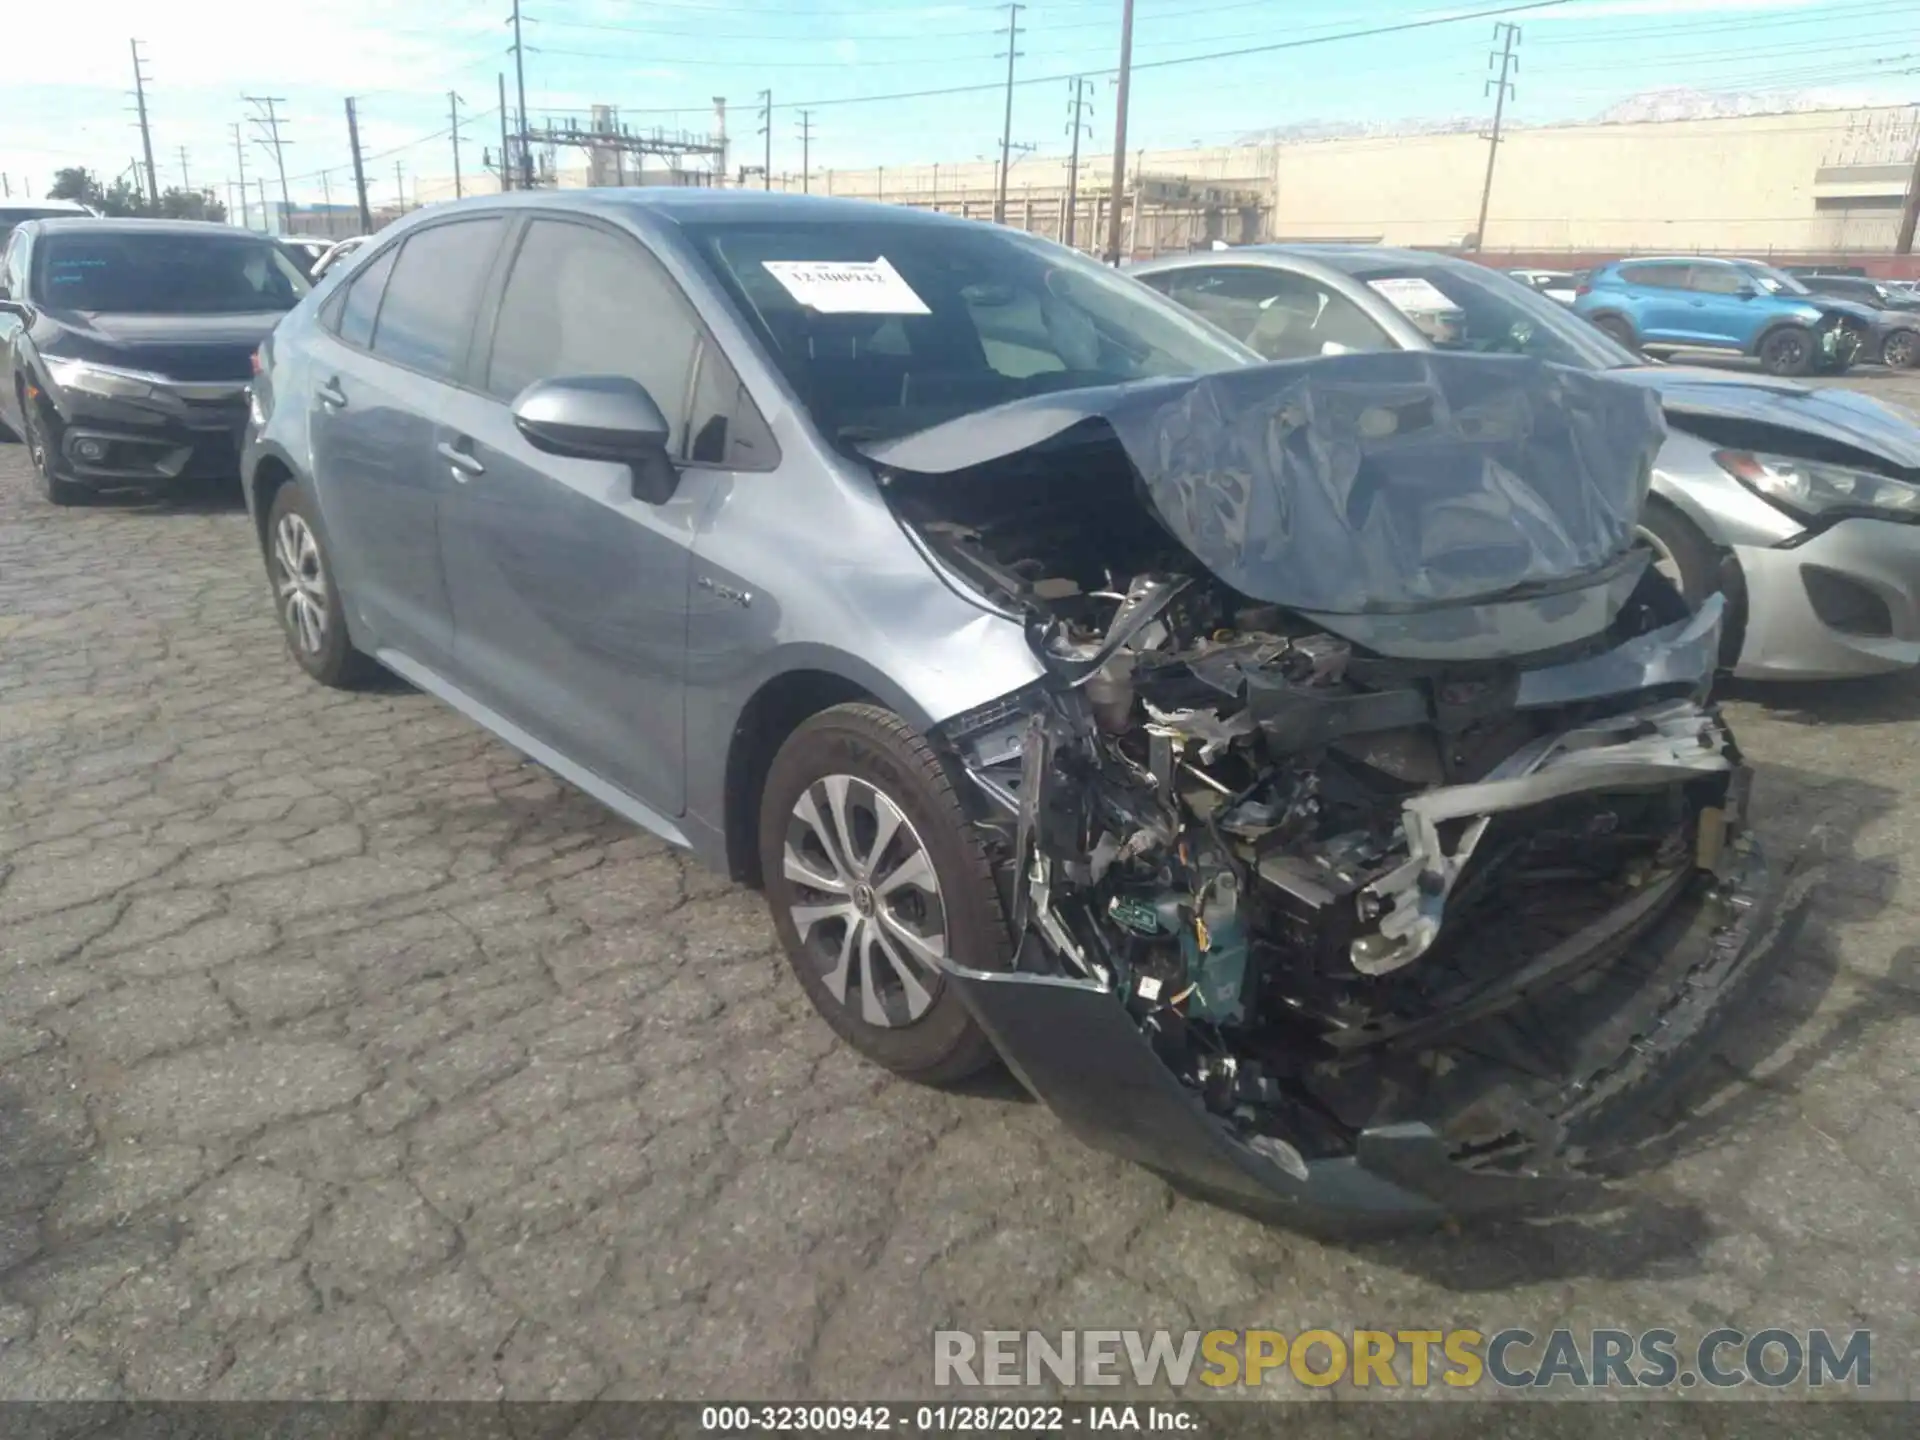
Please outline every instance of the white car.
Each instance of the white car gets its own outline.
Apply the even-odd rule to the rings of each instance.
[[[1569,272],[1552,270],[1514,269],[1506,273],[1551,299],[1563,304],[1571,306],[1574,302],[1577,287],[1584,272]]]
[[[310,277],[316,282],[343,259],[365,244],[370,237],[362,235],[350,237],[340,240],[325,251],[314,264]]]

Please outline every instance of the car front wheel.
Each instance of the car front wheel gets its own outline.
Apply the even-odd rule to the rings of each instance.
[[[342,597],[323,543],[311,498],[297,482],[288,482],[276,491],[267,519],[267,566],[279,619],[293,658],[312,678],[332,688],[352,688],[365,681],[378,668],[368,656],[354,648],[347,633]]]
[[[1595,326],[1628,349],[1638,353],[1639,343],[1632,324],[1623,317],[1615,315],[1604,315],[1594,320]]]
[[[901,1075],[931,1084],[959,1080],[990,1063],[995,1053],[943,970],[948,957],[969,969],[1009,969],[1012,957],[1000,893],[948,768],[924,738],[893,713],[872,704],[845,704],[821,712],[800,725],[774,758],[761,799],[759,853],[769,906],[790,963],[809,999],[834,1030],[864,1056]]]
[[[1910,330],[1897,330],[1887,336],[1882,347],[1882,363],[1891,368],[1910,369],[1920,365],[1920,334]]]
[[[59,477],[54,470],[55,441],[51,428],[38,403],[32,396],[23,394],[20,398],[24,443],[43,496],[52,504],[65,507],[85,504],[92,498],[92,492],[86,487]]]
[[[1808,333],[1795,327],[1775,331],[1764,340],[1758,353],[1761,364],[1768,374],[1787,377],[1804,376],[1812,370],[1816,356],[1814,342]]]

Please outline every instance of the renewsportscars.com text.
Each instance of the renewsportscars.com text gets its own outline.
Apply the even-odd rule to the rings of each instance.
[[[1261,1329],[1166,1332],[1122,1330],[934,1332],[935,1386],[1154,1386],[1227,1388],[1272,1385],[1387,1387],[1614,1388],[1871,1387],[1872,1336],[1868,1330],[1714,1329],[1687,1340],[1672,1329],[1557,1329],[1541,1334],[1517,1327],[1488,1332],[1462,1328],[1285,1332]]]

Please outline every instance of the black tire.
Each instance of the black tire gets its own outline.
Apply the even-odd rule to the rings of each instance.
[[[1920,367],[1920,332],[1904,329],[1897,329],[1888,334],[1882,342],[1881,362],[1889,368],[1908,369]]]
[[[1810,332],[1796,326],[1786,326],[1771,332],[1763,340],[1757,353],[1763,369],[1770,374],[1783,377],[1797,377],[1809,374],[1814,368],[1818,354],[1817,346]]]
[[[1643,536],[1653,541],[1657,557],[1663,550],[1679,573],[1678,587],[1690,613],[1694,611],[1720,588],[1720,557],[1703,533],[1679,511],[1656,499],[1649,500],[1638,524]]]
[[[30,464],[34,470],[42,495],[51,505],[71,507],[87,504],[94,494],[89,488],[57,476],[53,470],[54,440],[47,427],[47,422],[38,404],[23,393],[19,397],[24,433],[21,438],[26,447]]]
[[[808,719],[786,740],[769,769],[759,810],[759,852],[767,899],[790,965],[812,1003],[831,1027],[863,1056],[904,1077],[931,1084],[955,1083],[993,1062],[996,1053],[952,984],[938,971],[907,965],[929,1002],[915,1016],[910,992],[879,952],[870,961],[892,1014],[889,1024],[872,1023],[862,1012],[867,995],[856,942],[866,923],[902,956],[913,954],[898,942],[899,902],[879,897],[865,881],[832,888],[848,895],[849,908],[864,889],[863,908],[810,925],[802,937],[792,907],[833,901],[832,893],[788,878],[786,860],[790,843],[827,879],[819,833],[795,815],[804,795],[823,806],[829,777],[845,777],[891,801],[906,824],[857,876],[883,880],[919,843],[937,880],[937,899],[918,894],[921,923],[937,913],[947,952],[971,969],[1010,969],[1012,958],[1003,904],[990,866],[945,763],[923,738],[895,714],[874,704],[837,705]],[[850,785],[844,807],[856,850],[873,839],[855,818],[861,800]],[[835,995],[828,976],[844,963],[843,995]],[[884,909],[893,928],[883,929],[878,912]]]
[[[267,518],[265,560],[277,615],[292,658],[315,680],[331,688],[354,689],[378,673],[377,663],[353,646],[347,632],[343,602],[311,499],[300,483],[289,481],[276,490]],[[319,617],[318,627],[303,626],[299,617],[304,608],[309,618]],[[299,571],[299,582],[290,590],[290,565]],[[303,534],[311,540],[310,554],[298,538]]]
[[[1628,349],[1637,354],[1641,353],[1639,341],[1633,325],[1624,317],[1613,313],[1596,317],[1592,323],[1599,329]]]

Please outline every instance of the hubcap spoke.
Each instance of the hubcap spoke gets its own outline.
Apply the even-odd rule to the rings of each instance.
[[[937,974],[945,955],[944,935],[925,936],[914,931],[889,912],[882,911],[879,918],[884,940],[891,954],[895,944],[921,966]]]
[[[790,912],[796,928],[804,939],[814,926],[829,920],[845,920],[850,926],[857,923],[861,918],[851,904],[843,901],[829,904],[793,906]]]
[[[916,844],[915,849],[907,856],[882,880],[874,886],[876,895],[885,897],[904,887],[910,886],[937,894],[937,881],[925,850]]]
[[[850,894],[849,884],[843,877],[823,871],[804,856],[790,843],[785,847],[783,869],[786,878],[810,889],[845,896]]]
[[[834,775],[825,778],[820,784],[826,795],[831,821],[831,842],[829,852],[839,857],[845,870],[857,878],[865,878],[865,869],[855,859],[856,852],[853,842],[852,828],[847,813],[849,791],[853,783],[849,776]]]
[[[847,989],[852,959],[865,923],[856,917],[845,927],[835,963],[823,978],[829,992],[838,1003],[845,1005],[847,998]]]
[[[909,1020],[918,1018],[932,1004],[932,998],[915,973],[915,967],[901,958],[885,928],[877,926],[869,926],[875,943],[901,987]]]

